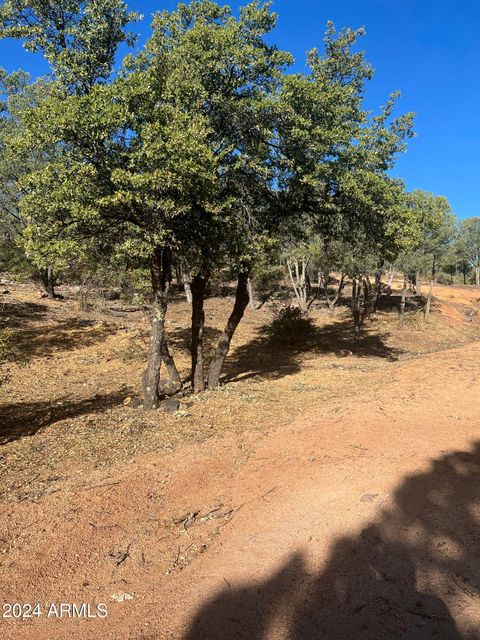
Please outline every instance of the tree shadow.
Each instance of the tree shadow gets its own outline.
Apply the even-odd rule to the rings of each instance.
[[[480,595],[480,535],[479,524],[480,502],[480,441],[471,450],[454,452],[432,461],[429,471],[407,477],[396,492],[392,507],[384,510],[356,536],[347,536],[338,540],[322,570],[316,575],[309,574],[301,554],[295,554],[268,580],[222,590],[200,609],[183,640],[228,640],[232,639],[257,640],[280,637],[284,640],[441,640],[480,640],[479,626],[468,623],[469,616],[478,618],[478,599]],[[464,613],[462,630],[457,626],[456,617]],[[282,629],[279,635],[270,635],[273,627]]]
[[[100,324],[94,319],[71,318],[63,318],[47,324],[42,324],[48,311],[48,306],[32,303],[16,303],[2,306],[2,314],[0,327],[13,331],[9,343],[9,352],[6,360],[22,362],[32,357],[44,357],[60,351],[72,350],[87,347],[102,341],[110,335],[116,333],[117,327],[110,325]]]
[[[334,322],[322,327],[316,326],[311,319],[302,319],[303,326],[292,341],[292,329],[286,335],[272,330],[272,323],[259,327],[256,338],[233,350],[226,359],[225,374],[222,379],[224,383],[257,377],[267,379],[276,379],[299,372],[302,367],[302,358],[309,353],[335,353],[339,355],[350,352],[355,356],[380,358],[395,362],[403,351],[387,344],[388,333],[365,327],[359,339],[354,339],[350,320]],[[305,323],[309,324],[308,330]]]
[[[29,302],[19,302],[0,302],[0,320],[7,328],[22,328],[25,324],[25,322],[31,323],[40,321],[45,318],[49,310],[48,306],[44,304],[33,303]]]
[[[102,395],[98,394],[91,398],[75,401],[66,398],[55,401],[17,403],[0,405],[0,445],[13,441],[20,438],[33,435],[43,428],[62,420],[92,413],[98,414],[122,403],[129,393],[128,389],[124,389],[120,392]]]
[[[191,342],[191,327],[181,327],[168,331],[168,342],[170,347],[175,351],[180,351],[190,356]],[[203,348],[207,361],[209,360],[209,356],[215,348],[222,333],[219,329],[206,325],[204,329]]]

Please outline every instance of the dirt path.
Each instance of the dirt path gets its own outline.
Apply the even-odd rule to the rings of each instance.
[[[480,620],[480,344],[476,343],[412,360],[392,362],[365,375],[365,388],[341,399],[334,399],[264,437],[249,431],[182,447],[164,456],[137,457],[128,464],[93,473],[85,487],[73,485],[33,503],[10,504],[6,510],[1,585],[5,602],[107,602],[108,619],[34,619],[18,622],[3,620],[3,638],[53,640],[62,638],[218,640],[240,638],[251,640],[370,639],[479,638]]]

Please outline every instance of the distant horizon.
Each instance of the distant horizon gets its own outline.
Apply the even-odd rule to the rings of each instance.
[[[407,0],[388,6],[386,0],[344,0],[332,6],[313,6],[306,0],[278,0],[272,4],[280,18],[270,40],[280,48],[290,50],[296,59],[292,70],[304,70],[306,52],[313,47],[321,48],[327,20],[333,20],[337,29],[365,27],[366,34],[359,42],[375,72],[374,78],[367,86],[365,105],[376,112],[394,90],[402,93],[395,113],[415,112],[415,130],[417,137],[409,141],[407,152],[401,155],[392,174],[404,180],[407,190],[421,189],[447,198],[455,214],[461,219],[480,215],[480,172],[476,151],[480,138],[477,112],[480,101],[480,82],[476,66],[480,57],[480,45],[473,26],[480,23],[480,5],[469,1],[456,5],[462,9],[454,13],[446,0],[433,1]],[[21,68],[35,77],[48,73],[48,66],[41,55],[26,52],[19,41],[0,40],[0,65],[10,71]],[[144,20],[132,27],[140,35],[136,49],[141,48],[150,32],[151,16],[156,11],[174,8],[178,3],[171,0],[159,3],[134,1],[128,2],[130,8],[143,14]],[[237,8],[247,3],[234,1],[227,4]]]

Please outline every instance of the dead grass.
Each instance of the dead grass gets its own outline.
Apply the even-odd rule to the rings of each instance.
[[[392,298],[369,323],[360,342],[353,341],[348,308],[340,307],[333,314],[320,307],[311,310],[311,332],[303,343],[287,345],[271,334],[272,314],[267,305],[257,311],[248,310],[240,326],[226,364],[224,387],[184,399],[177,413],[147,412],[124,405],[125,398],[140,393],[139,382],[148,342],[148,319],[141,311],[120,316],[100,307],[88,312],[79,310],[78,303],[66,288],[64,300],[40,300],[35,289],[25,286],[10,287],[11,292],[0,304],[0,330],[8,333],[8,350],[3,349],[2,378],[0,389],[0,468],[2,475],[0,497],[7,500],[29,500],[59,490],[61,483],[146,452],[164,452],[174,449],[180,442],[197,441],[235,431],[251,430],[264,434],[325,400],[338,399],[339,406],[356,390],[373,385],[373,373],[384,367],[386,373],[401,360],[463,344],[478,338],[478,291],[438,287],[430,324],[424,325],[420,304],[410,298],[404,332],[398,329],[398,296]],[[168,328],[171,344],[182,376],[186,379],[189,371],[188,343],[190,310],[181,297],[173,302],[169,311]],[[206,301],[207,351],[214,343],[229,314],[233,299],[216,297]],[[340,359],[336,354],[341,350],[351,350],[354,356]]]

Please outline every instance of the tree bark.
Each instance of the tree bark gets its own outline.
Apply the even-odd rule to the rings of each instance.
[[[433,295],[433,288],[434,282],[431,278],[430,282],[428,295],[424,310],[424,316],[425,322],[427,322],[429,318],[431,308],[431,304]]]
[[[321,287],[324,292],[324,296],[328,307],[330,311],[333,311],[339,300],[342,292],[345,285],[345,274],[341,272],[340,280],[335,296],[331,298],[328,291],[328,281],[329,277],[326,278],[324,274],[320,270],[318,273],[318,291]]]
[[[287,261],[287,266],[292,287],[300,308],[303,313],[307,313],[308,309],[306,297],[305,270],[306,265],[305,261],[302,261],[303,272],[301,276],[298,260],[295,260],[294,264],[295,270],[295,277],[293,273],[292,265],[288,259]]]
[[[476,286],[479,287],[480,287],[480,266],[476,266],[475,268],[475,272]]]
[[[436,256],[434,256],[432,266],[431,276],[429,288],[429,292],[427,298],[426,304],[424,310],[424,319],[426,323],[428,321],[431,309],[431,305],[433,294],[433,288],[435,279],[436,271]]]
[[[169,384],[163,385],[159,384],[159,393],[172,394],[180,390],[182,384],[181,379],[174,361],[173,357],[171,356],[165,334],[164,334],[161,346],[162,360],[165,365],[169,378]]]
[[[361,322],[360,303],[360,284],[355,276],[352,280],[352,310],[354,325],[354,335],[355,339],[359,339],[360,335]]]
[[[248,285],[249,303],[249,307],[254,310],[255,308],[255,300],[253,292],[252,282],[250,276],[248,279]]]
[[[404,276],[404,282],[402,290],[401,300],[400,307],[400,316],[399,320],[400,330],[403,330],[404,324],[404,320],[406,301],[407,281],[407,277],[405,273]]]
[[[204,303],[206,287],[211,273],[206,269],[202,269],[192,280],[191,286],[192,298],[192,316],[191,327],[192,331],[191,350],[191,357],[192,361],[191,370],[191,378],[192,388],[194,392],[200,392],[205,390],[204,358],[203,357],[203,335],[205,322]]]
[[[152,253],[150,266],[153,296],[153,313],[147,367],[143,374],[142,381],[144,404],[144,409],[153,409],[158,408],[160,401],[160,369],[166,346],[165,331],[165,319],[168,302],[168,294],[172,276],[171,267],[171,254],[168,247],[156,247]]]
[[[379,303],[382,291],[382,284],[381,280],[382,274],[382,266],[375,272],[375,296],[373,306],[373,312],[376,313]]]
[[[208,379],[208,388],[215,388],[219,386],[220,379],[220,375],[224,362],[229,350],[232,338],[236,329],[244,314],[246,308],[249,302],[248,286],[249,270],[239,272],[234,307],[221,336],[209,368]]]
[[[416,296],[419,297],[422,295],[421,291],[421,287],[420,272],[418,271],[416,271],[415,276],[415,280]]]
[[[50,299],[55,299],[55,277],[52,266],[47,266],[46,268],[39,270],[39,275],[40,283],[46,295]]]
[[[192,304],[193,299],[192,298],[191,283],[192,279],[191,274],[190,272],[185,272],[185,270],[182,274],[182,279],[185,292],[188,304]]]

